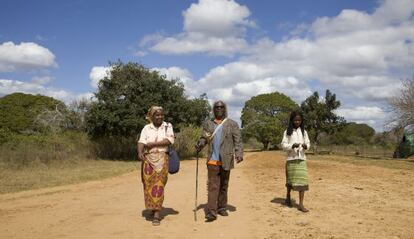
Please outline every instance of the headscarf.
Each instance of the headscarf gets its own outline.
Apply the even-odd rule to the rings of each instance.
[[[148,112],[146,116],[146,120],[147,120],[151,123],[152,123],[152,119],[153,115],[157,112],[155,111],[161,111],[162,113],[163,109],[163,108],[159,106],[152,106],[148,111]]]

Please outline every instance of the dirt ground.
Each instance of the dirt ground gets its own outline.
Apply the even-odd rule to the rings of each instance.
[[[305,205],[310,209],[310,213],[303,213],[294,208],[287,207],[283,204],[285,195],[284,154],[279,152],[246,153],[244,162],[236,166],[231,174],[229,198],[230,217],[220,217],[212,223],[205,223],[202,207],[206,200],[206,168],[200,159],[199,197],[198,204],[197,221],[194,221],[195,161],[183,161],[180,174],[170,176],[166,189],[166,197],[162,213],[163,219],[159,227],[154,227],[146,219],[147,213],[144,209],[142,185],[139,179],[139,171],[105,180],[17,193],[0,195],[0,238],[240,238],[414,238],[414,188],[409,180],[414,178],[414,163],[403,169],[396,169],[367,165],[358,165],[313,157],[308,162],[310,181],[310,191],[305,194]],[[298,200],[298,195],[294,193],[294,199]]]

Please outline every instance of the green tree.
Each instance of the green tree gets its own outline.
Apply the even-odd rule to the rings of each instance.
[[[174,80],[167,80],[165,75],[160,75],[157,71],[152,71],[137,63],[126,63],[119,62],[110,64],[111,68],[110,76],[106,77],[99,82],[98,90],[95,94],[96,100],[90,104],[86,117],[86,125],[87,131],[97,142],[101,142],[102,147],[98,149],[98,154],[102,157],[115,157],[119,158],[135,156],[135,141],[142,128],[148,123],[145,118],[149,108],[154,105],[158,105],[164,108],[165,121],[171,122],[174,126],[176,130],[187,125],[200,125],[203,120],[208,116],[210,107],[204,94],[198,98],[189,99],[185,96],[183,84],[178,79]],[[127,145],[127,149],[122,145],[117,145],[121,143]],[[100,154],[99,152],[107,152]]]
[[[342,129],[341,129],[335,134],[330,136],[330,142],[328,143],[337,144],[352,144],[356,145],[361,144],[368,144],[371,140],[375,134],[375,130],[371,127],[366,124],[360,124],[353,122],[349,122],[344,125]]]
[[[171,122],[177,126],[180,124],[200,124],[208,115],[209,110],[207,101],[203,95],[195,99],[189,100],[185,97],[183,84],[177,80],[166,80],[166,75],[160,75],[157,71],[152,71],[137,63],[126,63],[119,62],[111,64],[111,69],[110,76],[103,79],[99,82],[98,91],[95,93],[96,101],[91,103],[86,119],[88,132],[95,138],[110,136],[123,136],[127,137],[131,136],[135,137],[148,122],[144,119],[149,108],[154,105],[158,105],[164,107],[165,120]]]
[[[340,101],[336,99],[336,95],[331,93],[330,90],[326,90],[325,96],[324,100],[320,100],[318,92],[315,92],[310,96],[301,104],[301,108],[304,114],[305,121],[307,130],[311,139],[314,143],[315,147],[314,148],[317,152],[317,145],[319,145],[320,135],[323,131],[329,135],[331,135],[342,127],[345,122],[343,118],[335,114],[334,110],[340,107]]]
[[[241,118],[242,124],[242,134],[245,139],[253,137],[263,144],[263,149],[267,149],[270,143],[276,145],[281,142],[283,131],[287,127],[290,111],[300,108],[290,97],[278,92],[273,93],[257,95],[246,101],[243,109]]]
[[[48,117],[52,116],[53,112],[58,112],[64,114],[67,110],[67,109],[64,103],[53,98],[41,95],[35,95],[20,93],[14,93],[0,98],[0,127],[16,133],[38,131],[51,126],[64,127],[64,119],[60,117]],[[46,119],[49,120],[47,124],[42,124]]]

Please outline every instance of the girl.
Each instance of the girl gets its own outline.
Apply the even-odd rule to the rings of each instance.
[[[299,201],[300,199],[298,210],[305,212],[310,211],[303,206],[304,194],[308,189],[308,175],[307,168],[305,150],[310,149],[310,143],[307,132],[304,128],[304,121],[302,113],[295,111],[290,114],[289,125],[283,136],[283,139],[281,144],[283,149],[287,151],[286,172],[286,189],[287,187],[286,205],[292,207],[290,194],[292,189],[295,191],[299,191]]]

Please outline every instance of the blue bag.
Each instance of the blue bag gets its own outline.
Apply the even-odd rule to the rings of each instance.
[[[169,168],[168,170],[170,174],[174,174],[178,172],[179,170],[180,164],[180,160],[176,151],[171,147],[170,146],[168,155],[169,157]]]
[[[168,153],[169,161],[169,167],[168,171],[170,174],[174,174],[178,172],[179,170],[180,165],[180,161],[179,157],[177,153],[171,145],[167,148],[169,149]],[[165,127],[165,132],[167,132],[167,127]]]

